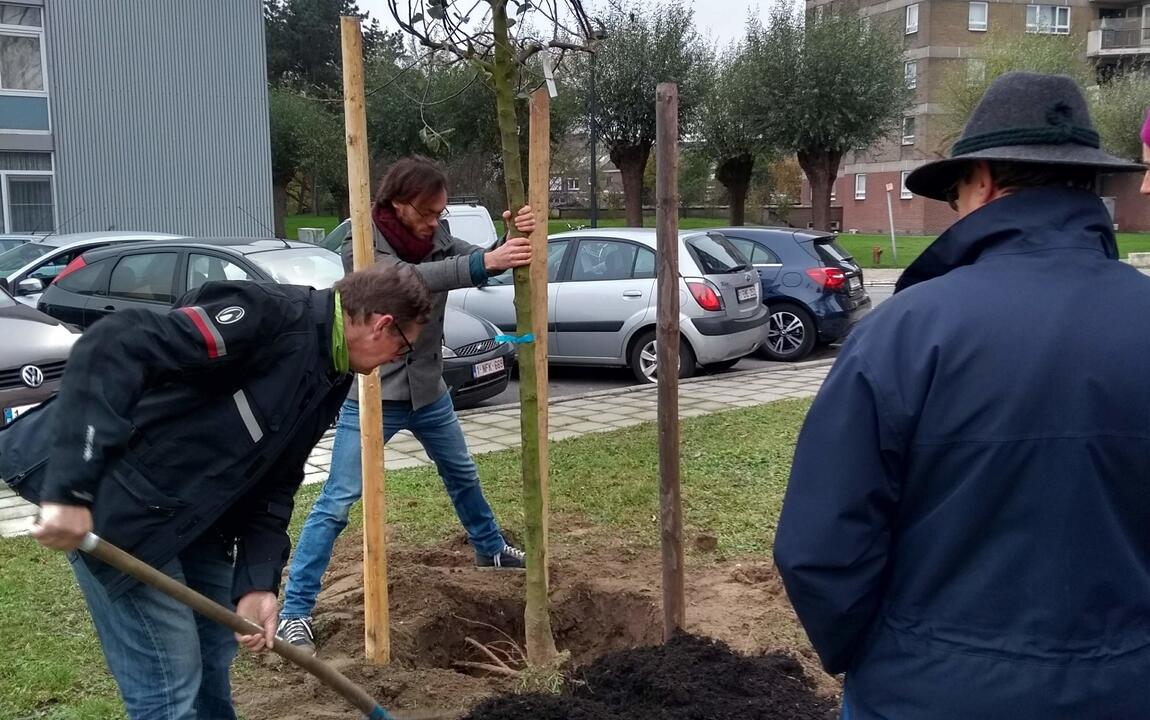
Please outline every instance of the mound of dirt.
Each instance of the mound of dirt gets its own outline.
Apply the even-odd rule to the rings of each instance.
[[[682,633],[665,645],[632,649],[608,654],[583,669],[573,689],[560,696],[527,695],[503,697],[485,701],[469,714],[466,720],[700,720],[705,719],[742,720],[831,720],[837,711],[837,701],[817,694],[816,688],[796,659],[782,652],[750,657],[734,652],[723,642]]]
[[[822,674],[786,600],[780,580],[769,563],[700,562],[687,569],[688,630],[696,635],[724,639],[735,651],[697,639],[680,639],[670,648],[654,647],[662,638],[659,559],[655,551],[630,552],[627,548],[556,549],[551,568],[552,627],[558,648],[571,652],[577,678],[586,683],[562,697],[506,696],[514,690],[514,680],[462,664],[490,661],[476,644],[513,655],[523,642],[524,574],[475,570],[465,535],[432,547],[413,548],[394,543],[389,549],[390,666],[365,663],[361,539],[349,535],[338,544],[314,613],[319,657],[337,667],[391,712],[444,710],[458,718],[492,695],[525,708],[521,713],[475,717],[599,720],[603,718],[668,719],[819,718],[798,713],[737,715],[724,710],[700,715],[672,714],[677,703],[711,690],[730,694],[736,705],[749,696],[785,703],[793,687],[807,688],[807,677],[817,678],[819,695],[833,701],[840,688],[834,680]],[[246,717],[303,720],[360,717],[342,698],[299,669],[272,656],[245,656],[234,683],[237,706]],[[613,698],[642,689],[663,704],[621,710]],[[793,653],[796,660],[761,655],[777,649]],[[779,674],[790,675],[797,685],[780,685],[772,679]],[[796,707],[805,707],[806,690],[794,690]],[[637,687],[621,685],[633,674]]]

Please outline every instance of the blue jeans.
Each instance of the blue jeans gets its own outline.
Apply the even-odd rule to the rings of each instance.
[[[77,552],[68,556],[92,617],[108,666],[117,683],[130,720],[235,720],[228,669],[237,651],[233,631],[195,614],[192,610],[147,585],[138,585],[112,600],[102,584],[91,573]],[[195,543],[159,570],[232,610],[233,564],[222,541]]]
[[[349,399],[342,406],[336,428],[330,473],[304,525],[292,558],[281,618],[298,618],[311,616],[321,586],[321,580],[330,560],[336,538],[347,525],[350,508],[362,495],[362,467],[358,402]],[[504,548],[504,540],[491,508],[483,494],[476,466],[468,451],[464,435],[449,395],[445,393],[440,400],[414,411],[409,402],[388,401],[383,403],[385,443],[400,430],[409,429],[436,465],[457,514],[477,554],[496,555]]]

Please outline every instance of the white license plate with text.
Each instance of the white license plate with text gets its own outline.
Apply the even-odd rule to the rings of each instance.
[[[861,280],[857,277],[851,277],[849,280],[849,287],[851,291],[857,290],[861,288],[862,284]]]
[[[757,298],[757,290],[755,286],[749,286],[737,289],[737,298],[739,302],[746,302]]]
[[[36,404],[31,404],[9,408],[4,408],[4,424],[8,424],[21,415],[34,408],[38,405]]]
[[[476,379],[499,373],[505,369],[504,358],[494,358],[496,359],[475,364],[473,367],[473,375]]]

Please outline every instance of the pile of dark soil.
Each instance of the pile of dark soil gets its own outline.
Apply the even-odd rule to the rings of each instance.
[[[683,633],[666,645],[629,649],[605,655],[579,672],[579,682],[560,696],[526,695],[500,697],[484,701],[467,716],[467,720],[827,720],[835,717],[837,702],[815,693],[815,685],[795,658],[782,652],[750,657],[734,652],[725,643]]]

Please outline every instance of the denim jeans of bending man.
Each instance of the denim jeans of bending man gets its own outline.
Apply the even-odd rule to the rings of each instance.
[[[199,615],[186,606],[150,587],[139,584],[112,600],[101,582],[93,576],[78,553],[69,553],[69,559],[92,616],[108,667],[117,683],[130,720],[234,720],[229,673],[237,645],[231,630]],[[235,608],[232,602],[233,565],[228,546],[220,539],[198,541],[158,569],[229,609]]]
[[[311,616],[336,539],[348,523],[349,510],[362,494],[362,466],[359,436],[360,426],[358,401],[348,400],[343,405],[337,422],[330,472],[320,494],[306,520],[293,554],[281,618],[298,618]],[[414,411],[409,403],[388,401],[383,403],[385,444],[400,430],[409,429],[436,466],[460,520],[477,554],[495,555],[504,548],[504,540],[491,508],[483,494],[476,466],[468,450],[463,432],[449,395],[445,393],[440,400]]]

